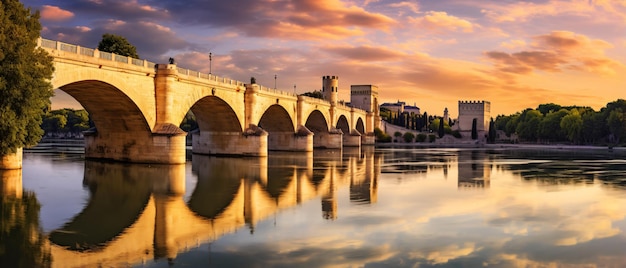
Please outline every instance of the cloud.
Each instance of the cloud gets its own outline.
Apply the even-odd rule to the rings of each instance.
[[[516,40],[511,40],[507,42],[503,42],[499,45],[502,47],[509,49],[513,49],[525,47],[527,44],[524,40],[518,39],[514,39]]]
[[[369,12],[362,8],[353,5],[349,6],[338,0],[311,0],[263,1],[241,0],[210,2],[196,0],[194,1],[169,1],[163,4],[169,10],[180,10],[186,14],[177,14],[176,20],[181,23],[194,26],[203,25],[229,29],[242,32],[245,36],[303,40],[335,39],[363,35],[363,29],[386,30],[396,21],[382,14]]]
[[[418,3],[414,2],[410,2],[402,1],[404,2],[392,3],[391,2],[390,7],[399,8],[405,9],[405,8],[410,10],[414,13],[419,13],[420,11]]]
[[[136,47],[139,55],[144,59],[159,62],[165,62],[170,55],[164,55],[172,50],[194,48],[198,48],[189,43],[176,35],[176,33],[169,28],[153,22],[143,21],[126,21],[111,19],[107,20],[94,21],[92,27],[83,26],[73,27],[48,27],[42,33],[42,37],[82,46],[96,48],[104,33],[111,33],[125,37],[130,43]]]
[[[502,72],[517,74],[529,74],[537,70],[551,72],[561,72],[571,70],[586,72],[605,75],[612,75],[616,73],[616,69],[622,66],[621,63],[606,56],[604,52],[607,49],[612,47],[612,45],[602,40],[588,38],[587,36],[581,35],[566,31],[554,31],[550,33],[533,37],[529,50],[511,53],[496,51],[489,51],[484,53],[485,57],[494,64],[495,68]]]
[[[469,33],[474,31],[474,24],[469,21],[450,15],[445,12],[435,11],[428,11],[425,16],[421,17],[413,18],[415,17],[409,17],[408,21],[413,24],[417,25],[420,27],[428,30],[437,32],[442,31],[454,31],[452,32],[460,31],[464,32]]]
[[[550,0],[537,3],[526,1],[514,1],[507,4],[505,3],[490,4],[485,6],[481,11],[488,18],[496,22],[526,22],[534,18],[564,16],[571,16],[600,21],[604,19],[603,16],[597,16],[599,12],[603,12],[607,16],[616,17],[626,21],[626,6],[623,1],[601,0],[575,0],[565,1]]]
[[[325,50],[329,52],[343,57],[352,60],[362,61],[366,62],[377,61],[393,61],[401,59],[407,55],[403,53],[389,49],[385,47],[359,46],[357,47],[349,46],[334,46],[330,47],[326,47]]]
[[[71,12],[67,10],[64,10],[56,6],[44,5],[41,8],[40,16],[41,15],[41,20],[54,21],[60,21],[67,20],[73,17],[74,17],[74,13]]]

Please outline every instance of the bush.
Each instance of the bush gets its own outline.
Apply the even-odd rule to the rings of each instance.
[[[460,138],[458,139],[462,138],[462,137],[461,133],[457,130],[454,131],[453,130],[451,134],[456,138]]]
[[[431,143],[435,141],[436,139],[436,135],[434,134],[429,134],[428,137],[429,142]]]
[[[411,132],[405,132],[403,136],[404,141],[408,143],[408,142],[412,142],[415,137],[415,135]]]
[[[425,134],[419,133],[421,134],[418,134],[416,138],[416,142],[425,142],[426,140],[426,136],[427,138],[426,134]]]

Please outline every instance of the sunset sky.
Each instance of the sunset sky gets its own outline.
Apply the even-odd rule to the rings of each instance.
[[[441,115],[446,106],[456,118],[459,100],[487,100],[491,102],[492,115],[513,113],[543,103],[590,106],[597,110],[609,102],[626,96],[626,0],[497,1],[477,0],[431,0],[409,1],[371,0],[196,0],[174,1],[138,0],[91,0],[79,1],[23,0],[24,5],[41,11],[44,38],[95,48],[105,32],[125,36],[137,49],[140,57],[158,63],[165,63],[169,57],[175,58],[178,66],[209,73],[209,53],[213,53],[211,73],[246,82],[254,75],[260,85],[274,87],[274,74],[279,89],[301,93],[320,89],[323,75],[339,75],[340,98],[349,101],[349,89],[351,84],[373,84],[379,86],[381,102],[404,101],[432,114]],[[54,99],[56,107],[64,102]]]

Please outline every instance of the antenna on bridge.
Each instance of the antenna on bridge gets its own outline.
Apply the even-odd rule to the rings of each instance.
[[[209,74],[212,74],[212,52],[209,53],[210,69]]]
[[[294,94],[296,94],[296,84],[294,84]]]
[[[276,83],[277,79],[277,75],[275,74],[274,78],[275,80],[275,84],[274,89],[276,89],[277,88]]]

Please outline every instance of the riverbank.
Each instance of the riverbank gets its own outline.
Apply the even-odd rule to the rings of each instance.
[[[438,143],[376,143],[375,147],[384,148],[395,148],[399,147],[420,148],[474,148],[497,149],[508,149],[512,150],[516,149],[523,150],[550,150],[573,151],[581,151],[585,150],[592,151],[617,152],[626,154],[626,147],[614,147],[610,148],[606,146],[576,145],[566,145],[556,144],[552,145],[538,144],[495,144],[473,143],[452,143],[448,144]]]

